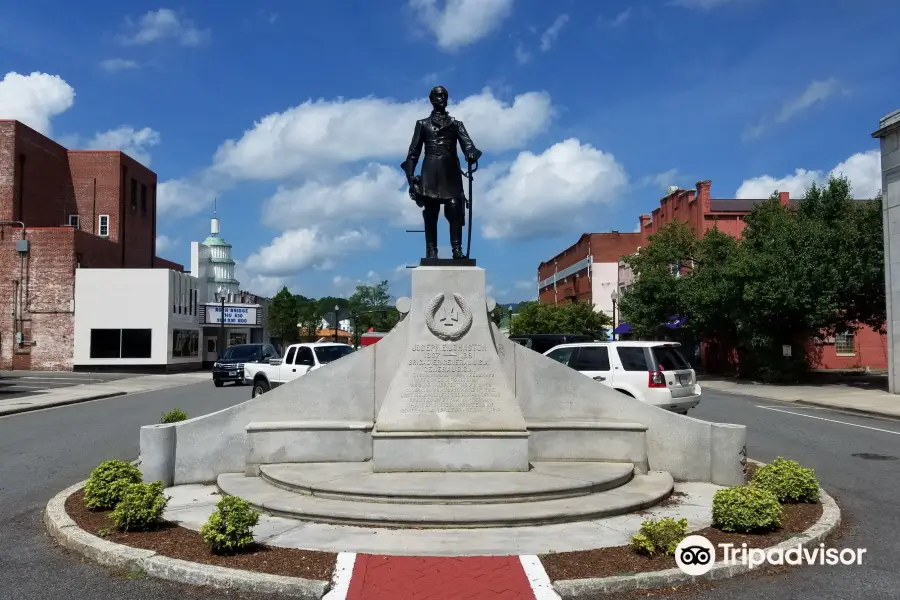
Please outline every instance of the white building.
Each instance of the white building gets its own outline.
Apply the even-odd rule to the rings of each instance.
[[[199,280],[189,275],[165,269],[77,269],[75,284],[74,370],[106,369],[129,370],[194,370],[201,369]]]
[[[203,297],[211,301],[217,300],[224,296],[228,302],[240,294],[240,283],[235,278],[235,262],[232,258],[231,252],[232,246],[225,241],[220,235],[219,221],[215,213],[211,220],[210,235],[202,242],[191,242],[191,255],[190,274],[200,280],[205,287]]]

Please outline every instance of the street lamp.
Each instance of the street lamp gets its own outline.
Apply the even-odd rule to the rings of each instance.
[[[338,319],[338,312],[340,308],[337,304],[334,307],[335,314],[335,318],[334,341],[336,344],[338,341],[338,328],[339,324]]]
[[[612,301],[613,313],[613,341],[617,340],[616,328],[618,327],[617,303],[619,298],[619,294],[617,290],[614,289],[610,295]]]

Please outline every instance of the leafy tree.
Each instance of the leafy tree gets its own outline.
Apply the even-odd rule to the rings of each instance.
[[[607,336],[605,329],[612,323],[610,317],[604,313],[594,311],[593,307],[590,303],[578,302],[559,304],[541,304],[533,301],[520,304],[519,308],[510,324],[510,333],[514,335],[528,334],[555,333],[585,334],[598,338]]]
[[[358,344],[361,333],[371,328],[377,331],[390,331],[400,319],[400,313],[393,305],[393,299],[390,293],[388,281],[384,280],[375,285],[358,285],[353,295],[349,298],[348,303],[350,314],[353,319],[354,335],[354,343]]]
[[[290,293],[287,287],[283,287],[272,299],[269,305],[268,311],[267,328],[272,336],[278,338],[285,344],[295,343],[299,339],[298,325],[300,318],[298,303],[294,295]]]
[[[298,325],[303,336],[307,338],[315,338],[321,325],[322,317],[320,310],[318,301],[298,294],[295,298],[298,305],[298,315],[299,313]]]
[[[500,327],[502,322],[505,317],[509,316],[510,312],[506,307],[498,303],[490,314],[490,318],[496,326]]]

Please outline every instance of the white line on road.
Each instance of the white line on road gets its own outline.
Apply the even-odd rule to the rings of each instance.
[[[772,407],[757,405],[758,408],[780,412],[813,419],[826,421],[860,428],[882,432],[896,435],[900,435],[900,431],[895,431],[883,429],[841,421],[805,414],[794,412]]]
[[[332,578],[332,585],[331,589],[323,598],[323,600],[345,600],[347,596],[354,569],[356,557],[356,553],[346,552],[342,552],[338,554]]]
[[[550,580],[539,558],[535,555],[520,555],[520,562],[531,585],[536,600],[558,600],[560,597],[553,588]]]
[[[18,378],[21,379],[37,380],[52,381],[106,381],[105,379],[99,378],[66,377],[52,377],[30,376],[23,376]]]

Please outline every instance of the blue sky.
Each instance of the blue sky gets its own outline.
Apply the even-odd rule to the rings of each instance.
[[[70,147],[119,148],[150,164],[160,179],[160,255],[188,265],[190,241],[206,236],[213,198],[217,196],[223,234],[233,245],[244,288],[269,295],[284,285],[304,295],[349,294],[357,283],[389,279],[395,296],[409,293],[408,269],[423,254],[421,235],[403,233],[419,219],[399,169],[416,119],[428,115],[427,92],[437,82],[449,88],[452,114],[461,119],[484,154],[476,179],[474,255],[486,270],[493,295],[502,302],[534,298],[536,266],[590,231],[634,231],[639,213],[652,211],[668,185],[691,187],[700,179],[711,179],[713,197],[761,197],[776,189],[798,193],[835,169],[848,175],[860,196],[873,195],[879,186],[877,147],[870,135],[881,116],[900,106],[900,38],[885,32],[882,24],[899,22],[900,4],[891,0],[623,0],[542,2],[538,0],[334,0],[327,2],[184,2],[172,4],[48,0],[42,3],[6,3],[0,17],[0,118],[19,118]],[[440,227],[442,256],[448,254],[446,224]]]

